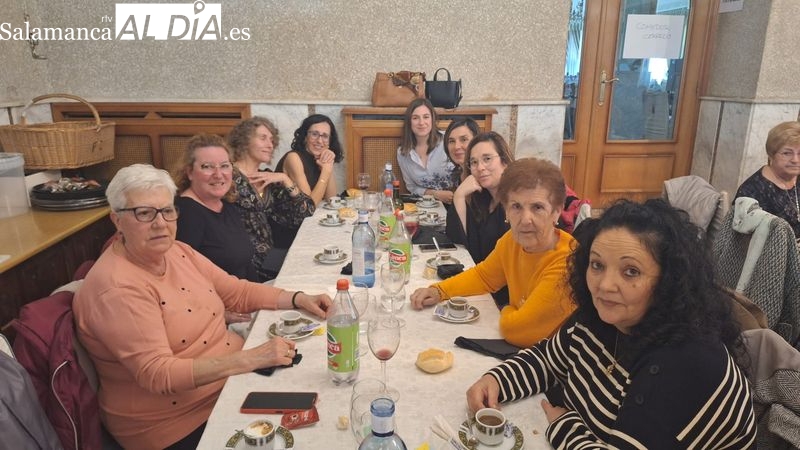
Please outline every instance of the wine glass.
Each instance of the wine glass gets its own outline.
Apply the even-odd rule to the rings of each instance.
[[[395,317],[390,317],[383,320],[373,320],[369,322],[367,335],[370,349],[373,354],[381,362],[381,367],[382,377],[387,395],[395,401],[399,398],[399,392],[395,389],[389,387],[386,383],[386,361],[392,358],[396,352],[399,346],[401,333],[401,324]]]
[[[375,303],[375,295],[370,293],[367,285],[363,283],[353,283],[353,286],[350,290],[352,299],[358,315],[359,325],[359,332],[361,336],[365,335],[367,331],[367,326],[366,317],[368,313],[370,304]],[[362,356],[368,352],[363,337],[359,339],[359,355]]]
[[[361,172],[363,173],[358,173],[357,178],[357,185],[360,190],[365,191],[370,188],[371,181],[371,177],[369,173]]]
[[[404,224],[408,233],[412,239],[417,232],[419,225],[419,219],[417,215],[405,215],[403,219]]]
[[[385,309],[385,299],[389,298],[389,310],[392,319],[395,319],[395,298],[402,292],[404,288],[406,275],[403,267],[387,262],[381,265],[380,272],[381,286],[384,292],[384,294],[381,299]],[[400,322],[401,326],[405,325],[404,319],[396,319]]]

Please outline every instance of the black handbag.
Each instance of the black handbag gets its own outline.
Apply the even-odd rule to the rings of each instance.
[[[457,107],[462,97],[461,90],[461,80],[452,81],[451,76],[448,70],[444,68],[438,68],[435,73],[433,79],[426,82],[426,97],[430,100],[434,107],[439,107],[447,109],[452,109]],[[439,71],[445,71],[447,75],[447,81],[437,79]]]

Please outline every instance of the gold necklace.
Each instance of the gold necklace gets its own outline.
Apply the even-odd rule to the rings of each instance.
[[[615,340],[614,351],[612,357],[612,363],[610,364],[606,367],[606,371],[607,375],[611,375],[614,369],[617,365],[616,355],[617,351],[617,347],[619,338],[619,334],[618,330],[615,334]]]

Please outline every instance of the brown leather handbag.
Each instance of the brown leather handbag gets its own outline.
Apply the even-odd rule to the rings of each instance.
[[[381,72],[377,73],[374,81],[372,93],[372,105],[382,107],[406,107],[416,98],[425,98],[425,72],[400,71],[387,73]]]

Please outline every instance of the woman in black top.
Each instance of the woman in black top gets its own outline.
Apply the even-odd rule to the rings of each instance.
[[[496,196],[501,176],[512,159],[507,143],[500,135],[494,132],[480,133],[472,139],[467,149],[465,163],[470,173],[454,192],[453,206],[447,213],[446,234],[453,242],[464,244],[475,262],[483,261],[494,249],[496,241],[510,229],[504,210]],[[492,294],[496,304],[500,309],[509,303],[507,287]]]
[[[276,172],[285,172],[304,194],[310,196],[317,206],[324,199],[337,195],[337,187],[333,172],[334,164],[340,162],[343,157],[343,151],[334,125],[329,117],[319,114],[315,114],[306,118],[295,132],[290,151],[281,158],[276,167]]]
[[[741,184],[734,198],[749,197],[757,200],[762,209],[785,220],[792,226],[796,238],[800,238],[800,195],[797,183],[800,172],[800,121],[792,121],[779,124],[770,130],[766,141],[767,165],[762,167]]]

